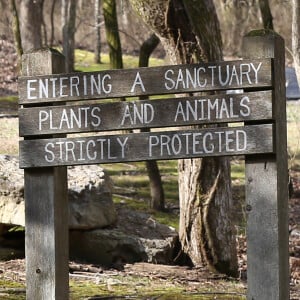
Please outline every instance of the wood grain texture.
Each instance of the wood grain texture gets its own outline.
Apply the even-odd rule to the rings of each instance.
[[[193,97],[158,100],[142,101],[103,103],[88,105],[79,105],[57,106],[34,108],[21,108],[19,111],[20,136],[44,135],[62,133],[93,132],[109,130],[167,127],[235,122],[247,121],[272,120],[272,91],[259,92],[225,95],[214,95],[202,97],[198,96]]]
[[[26,233],[25,237],[26,267],[26,299],[30,300],[34,299],[49,300],[63,300],[68,299],[69,286],[68,271],[68,213],[67,190],[67,172],[65,167],[30,169],[24,171],[25,187],[25,223]],[[22,70],[24,75],[30,75],[34,76],[61,72],[64,65],[62,55],[55,51],[48,49],[42,50],[22,55]],[[35,154],[32,148],[31,150],[33,156]]]
[[[230,127],[173,131],[136,133],[124,135],[107,135],[87,137],[51,139],[25,140],[20,142],[20,166],[23,168],[33,167],[105,163],[152,160],[174,159],[196,157],[235,155],[241,155],[259,153],[271,153],[274,151],[272,138],[273,126],[264,124],[242,127]],[[35,149],[35,155],[32,155],[32,149]]]
[[[18,83],[20,96],[19,101],[20,104],[67,101],[90,99],[104,99],[111,98],[182,93],[202,91],[234,89],[248,88],[253,89],[261,87],[271,87],[272,83],[271,72],[271,59],[262,59],[260,60],[246,60],[212,63],[154,67],[133,69],[111,70],[97,72],[75,73],[56,75],[37,76],[27,77],[20,77]]]
[[[260,32],[253,32],[244,38],[244,54],[246,58],[274,58],[273,77],[274,85],[273,108],[275,115],[275,125],[274,138],[276,154],[271,156],[251,157],[246,156],[246,176],[247,228],[248,292],[247,299],[268,300],[289,300],[289,262],[288,239],[289,235],[288,228],[288,176],[287,153],[286,110],[285,85],[284,40],[272,31]]]

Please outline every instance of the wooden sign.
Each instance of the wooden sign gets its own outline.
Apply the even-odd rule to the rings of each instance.
[[[246,60],[223,62],[169,66],[146,68],[100,71],[102,72],[61,74],[54,75],[27,77],[20,77],[19,82],[19,104],[66,101],[89,99],[100,99],[122,97],[128,97],[146,95],[169,94],[217,90],[249,88],[266,87],[271,87],[272,83],[271,72],[271,59],[261,59],[257,60]]]
[[[20,142],[20,167],[25,168],[70,165],[108,163],[134,161],[172,159],[213,156],[238,155],[264,153],[273,153],[273,144],[272,135],[273,125],[252,125],[254,126],[216,128],[175,131],[153,132],[136,133],[121,135],[106,135],[86,137],[68,138],[41,139],[37,140],[25,140]],[[36,149],[34,155],[32,155],[32,149]]]
[[[272,94],[270,90],[263,92],[258,92],[227,95],[211,95],[181,98],[158,100],[105,103],[91,105],[57,106],[33,108],[23,108],[19,110],[20,130],[20,136],[43,135],[61,133],[70,133],[98,131],[128,129],[166,127],[190,125],[195,124],[206,124],[230,122],[238,122],[250,120],[272,120]]]
[[[265,300],[289,300],[288,207],[288,191],[286,129],[286,108],[284,70],[284,40],[273,32],[253,32],[244,38],[246,60],[123,70],[109,70],[100,72],[61,74],[64,63],[61,55],[52,50],[43,50],[23,55],[23,74],[36,76],[25,76],[19,78],[20,112],[20,136],[25,137],[20,142],[20,167],[25,169],[26,257],[27,299],[68,299],[68,261],[67,186],[67,171],[64,166],[84,164],[221,156],[245,155],[245,173],[247,228],[248,294],[247,298]],[[202,92],[200,91],[224,91],[224,94],[187,97],[155,100],[108,103],[104,101],[95,101],[91,104],[83,100],[155,95]],[[169,131],[159,129],[142,133],[114,134],[102,133],[101,135],[66,137],[66,133],[94,132],[144,128],[150,128],[177,127]],[[220,127],[220,123],[245,122],[246,126]],[[234,89],[241,89],[248,92],[239,94],[225,94]],[[203,128],[187,129],[187,125],[203,125]],[[82,101],[73,105],[68,101]]]

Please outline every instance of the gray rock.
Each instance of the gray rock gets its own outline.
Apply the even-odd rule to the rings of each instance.
[[[166,264],[172,264],[174,256],[174,249],[176,248],[178,240],[178,234],[173,228],[160,224],[145,213],[133,211],[126,208],[118,208],[118,222],[115,228],[102,230],[80,231],[70,231],[70,255],[72,259],[77,259],[87,262],[100,264],[106,266],[110,266],[125,263],[144,262]]]
[[[89,229],[102,228],[113,225],[117,220],[116,210],[112,198],[112,184],[109,177],[102,168],[96,165],[89,166],[84,166],[68,167],[68,185],[69,209],[69,225],[71,229]]]
[[[22,170],[19,170],[18,163],[18,159],[15,157],[4,155],[0,155],[0,223],[7,224],[18,225],[25,226],[24,211],[24,178]]]
[[[173,259],[179,236],[175,230],[159,223],[148,214],[131,210],[121,205],[116,209],[112,201],[111,182],[101,167],[93,165],[91,166],[82,166],[70,167],[68,171],[68,188],[70,215],[70,258],[94,263],[98,263],[107,266],[117,265],[121,263],[145,262],[165,264],[171,264]],[[23,171],[18,168],[18,158],[0,155],[0,223],[24,226],[24,202]]]
[[[101,167],[96,165],[90,166],[76,166],[68,169],[68,178],[69,216],[69,226],[73,229],[91,229],[107,227],[115,223],[117,219],[116,211],[112,199],[111,186],[111,182],[109,178]],[[24,205],[24,181],[23,170],[19,170],[19,165],[18,158],[6,155],[0,155],[0,223],[25,226]]]

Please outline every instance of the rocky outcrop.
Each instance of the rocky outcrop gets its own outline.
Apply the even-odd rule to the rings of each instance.
[[[94,165],[92,166],[82,166],[70,167],[68,170],[68,178],[69,216],[69,225],[71,229],[92,229],[110,226],[116,222],[117,218],[116,210],[112,200],[111,185],[111,181],[100,166]],[[19,170],[18,159],[15,157],[4,155],[0,155],[0,223],[25,226],[24,205],[24,183],[23,170]]]
[[[89,166],[84,166],[68,167],[68,186],[69,208],[69,225],[70,229],[81,229],[88,230],[86,229],[104,228],[112,225],[116,223],[117,219],[116,209],[112,200],[112,184],[110,179],[101,167],[96,165]]]
[[[73,259],[110,266],[143,261],[154,263],[171,264],[174,257],[174,251],[178,242],[178,235],[175,230],[159,223],[148,214],[131,210],[124,205],[115,206],[112,200],[112,183],[102,168],[96,165],[84,166],[68,167],[68,194],[69,198],[70,256]],[[18,158],[0,155],[0,224],[19,225],[24,226],[24,186],[23,171],[18,168]]]
[[[174,258],[176,246],[178,246],[178,234],[174,229],[159,223],[155,220],[147,213],[137,212],[124,207],[118,207],[118,222],[115,228],[111,229],[97,230],[93,230],[84,232],[80,231],[70,231],[70,250],[71,258],[81,260],[87,262],[96,263],[107,266],[144,261],[145,262],[168,264],[172,264]]]

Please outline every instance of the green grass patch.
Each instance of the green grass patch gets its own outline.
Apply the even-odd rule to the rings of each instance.
[[[231,162],[231,178],[233,182],[239,182],[240,184],[244,184],[245,180],[245,163],[244,159],[239,158],[237,159],[232,159]]]
[[[109,54],[103,53],[101,55],[101,62],[102,63],[98,64],[94,62],[94,53],[89,51],[77,49],[75,51],[75,68],[77,71],[88,72],[107,70],[111,68],[110,67]],[[123,55],[123,61],[124,69],[133,68],[138,68],[139,60],[138,56]],[[149,66],[157,66],[164,65],[165,61],[161,59],[151,57],[149,60]]]
[[[1,98],[0,96],[0,100],[2,103],[5,102],[12,104],[17,103],[18,101],[18,96],[2,96]]]
[[[149,204],[151,199],[149,182],[149,178],[147,174],[146,166],[145,162],[134,162],[132,163],[123,163],[109,164],[105,165],[105,169],[112,180],[114,184],[113,196],[113,200],[116,204],[125,203],[128,207],[132,209],[149,213],[159,222],[168,226],[178,229],[179,219],[177,214],[165,212],[158,212],[151,209]],[[162,179],[165,196],[166,207],[173,206],[178,206],[178,192],[177,169],[177,161],[157,161]]]
[[[5,300],[24,300],[26,299],[25,290],[25,285],[14,281],[2,279],[0,277],[0,299]]]

